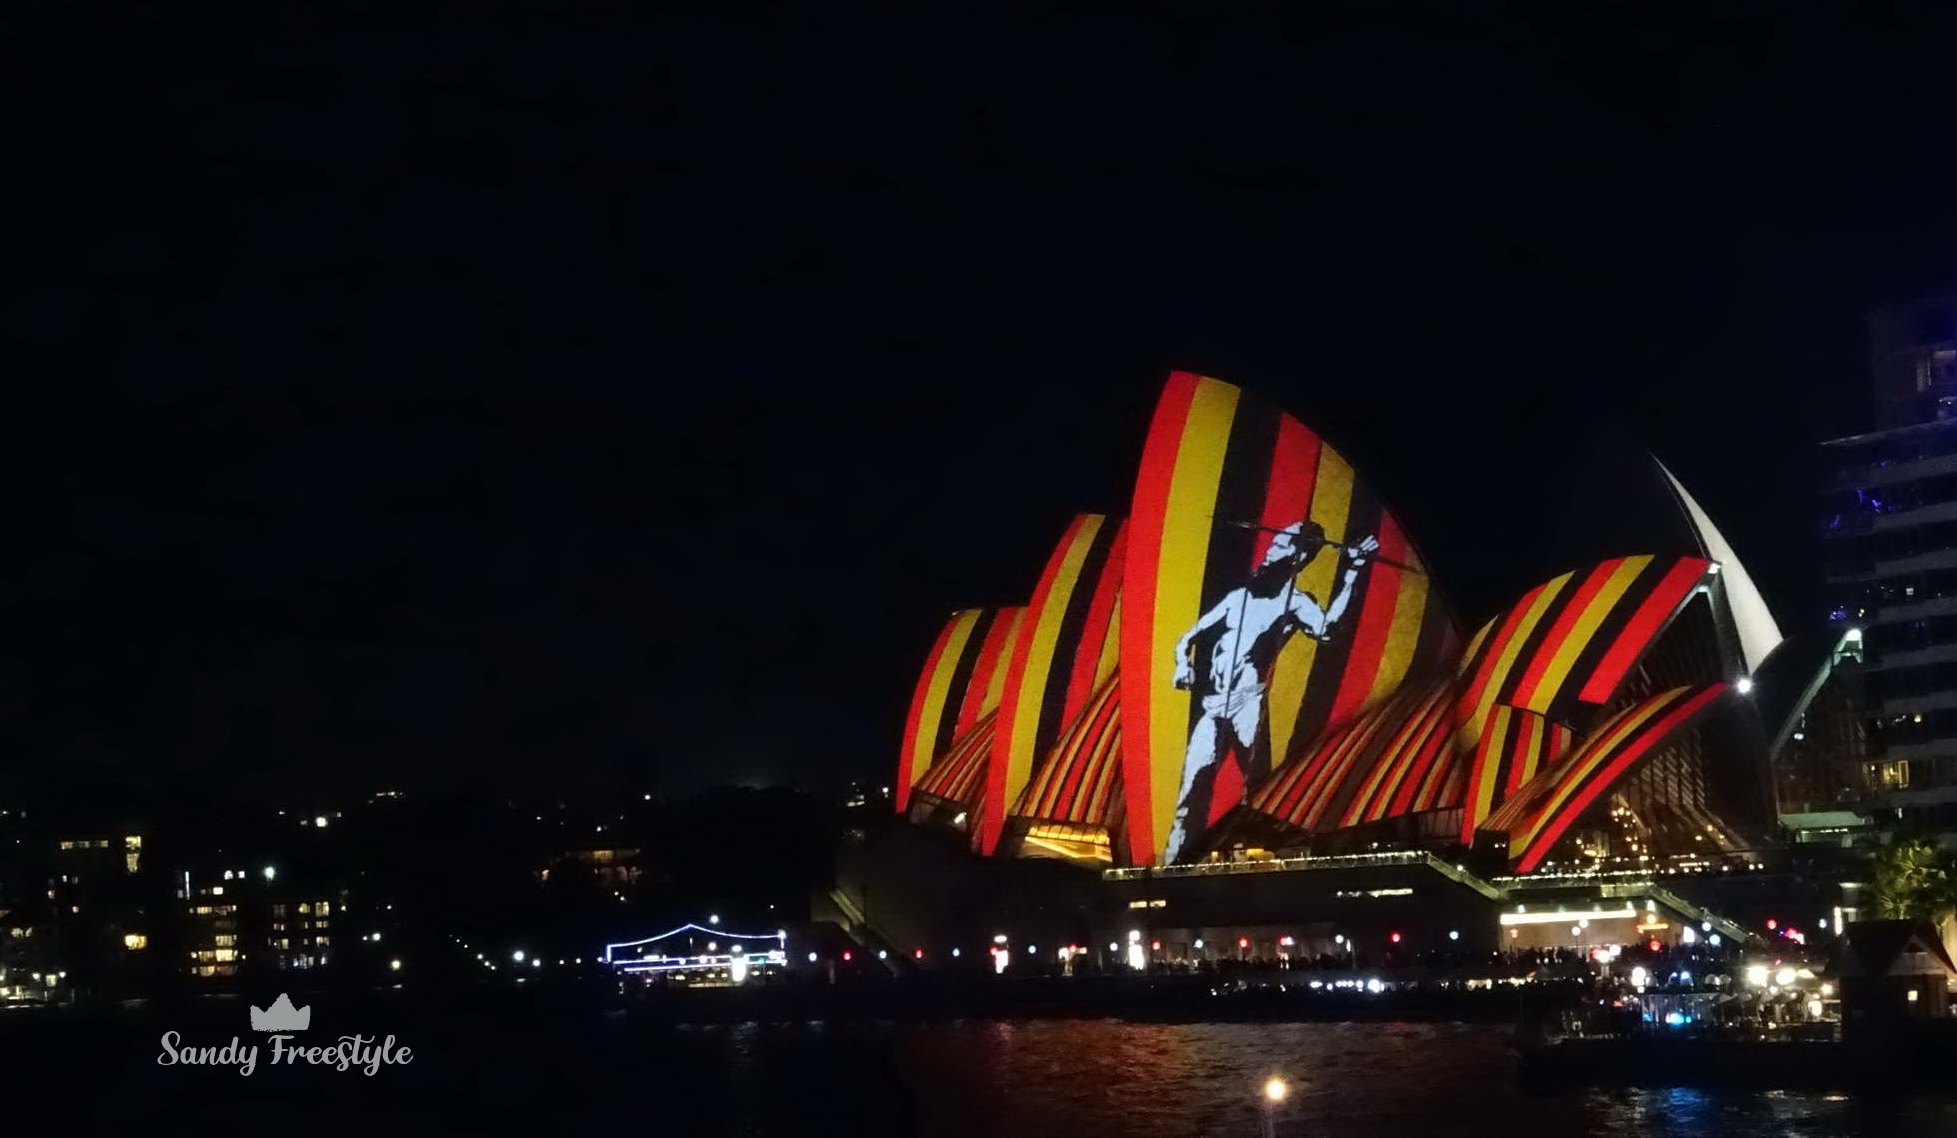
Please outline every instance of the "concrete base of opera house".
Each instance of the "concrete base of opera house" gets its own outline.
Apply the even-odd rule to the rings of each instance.
[[[990,860],[973,856],[947,835],[899,823],[839,858],[836,887],[819,900],[818,914],[908,968],[959,960],[969,967],[1005,945],[1016,972],[1064,972],[1081,955],[1094,970],[1122,966],[1176,967],[1210,961],[1304,962],[1367,964],[1481,957],[1506,952],[1593,949],[1635,943],[1743,942],[1756,938],[1763,912],[1828,913],[1841,899],[1804,876],[1775,872],[1660,877],[1636,872],[1486,878],[1422,850],[1382,851],[1344,856],[1104,870],[1049,860]]]

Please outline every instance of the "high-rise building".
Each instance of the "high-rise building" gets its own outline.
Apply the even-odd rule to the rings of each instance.
[[[308,970],[326,967],[334,959],[336,938],[342,948],[351,945],[348,890],[330,884],[296,882],[269,866],[254,872],[238,869],[184,871],[180,893],[187,923],[186,947],[189,975],[202,980],[227,981],[256,972]]]
[[[1876,310],[1870,317],[1871,371],[1874,382],[1876,430],[1885,431],[1957,418],[1957,294],[1927,298]]]
[[[1957,833],[1957,295],[1927,299],[1877,311],[1870,321],[1875,430],[1823,443],[1829,473],[1823,514],[1824,570],[1829,591],[1830,620],[1839,627],[1865,629],[1863,656],[1870,710],[1868,781],[1872,806],[1893,821]]]

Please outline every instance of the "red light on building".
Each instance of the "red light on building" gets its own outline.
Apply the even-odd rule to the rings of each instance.
[[[1241,949],[1247,949],[1250,944],[1249,939],[1245,937],[1240,937],[1238,941],[1238,947]]]
[[[914,951],[914,958],[922,960],[924,954],[923,950],[919,948]]]
[[[1394,931],[1389,934],[1389,939],[1390,943],[1397,944],[1401,942],[1402,938],[1401,932]]]
[[[853,956],[851,952],[846,950],[842,954],[843,961],[847,962],[851,960]]]
[[[1162,946],[1160,940],[1155,940],[1151,942],[1151,949],[1156,951],[1160,950]]]
[[[1768,931],[1774,931],[1779,927],[1776,919],[1768,918],[1765,923],[1765,926]]]

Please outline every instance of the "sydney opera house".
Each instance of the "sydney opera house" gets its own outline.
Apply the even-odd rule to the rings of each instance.
[[[1411,535],[1359,471],[1299,420],[1224,381],[1180,372],[1169,377],[1153,415],[1126,517],[1079,514],[1060,537],[1024,604],[953,612],[929,646],[904,725],[893,796],[910,829],[986,863],[1057,862],[1096,870],[1079,912],[1139,910],[1157,952],[1220,939],[1298,946],[1390,933],[1513,945],[1548,935],[1610,938],[1672,937],[1689,928],[1744,928],[1662,884],[1668,876],[1746,876],[1778,830],[1771,757],[1825,686],[1804,675],[1755,692],[1783,638],[1758,591],[1713,522],[1671,474],[1651,463],[1676,512],[1679,541],[1566,569],[1469,625],[1450,609]],[[953,937],[952,903],[937,919],[914,918],[898,937]]]

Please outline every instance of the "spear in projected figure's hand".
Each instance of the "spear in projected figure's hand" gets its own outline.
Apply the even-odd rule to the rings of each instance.
[[[1366,559],[1404,571],[1426,575],[1426,570],[1418,565],[1382,556],[1375,551],[1361,555]],[[1271,527],[1249,522],[1218,518],[1219,523],[1236,528],[1274,534],[1286,532],[1283,527]],[[1355,546],[1323,537],[1309,537],[1300,535],[1297,539],[1301,545],[1314,547],[1324,545],[1355,552]]]

